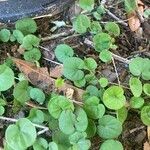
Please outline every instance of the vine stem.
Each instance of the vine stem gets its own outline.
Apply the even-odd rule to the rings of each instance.
[[[11,118],[0,116],[0,120],[2,120],[12,122],[17,122],[19,120],[12,118]],[[45,130],[45,132],[49,130],[49,128],[45,126],[40,125],[32,123],[35,127],[36,127],[44,130],[41,131]]]

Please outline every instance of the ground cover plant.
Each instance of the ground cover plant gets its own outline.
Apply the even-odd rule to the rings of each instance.
[[[11,44],[17,46],[16,52],[7,51],[7,56],[0,66],[0,120],[4,123],[3,127],[1,147],[5,150],[24,150],[28,149],[41,150],[86,150],[90,149],[107,150],[119,150],[128,149],[123,140],[123,136],[124,128],[128,128],[125,124],[129,117],[132,118],[135,114],[142,125],[142,129],[147,130],[146,134],[140,144],[142,149],[150,148],[149,142],[150,138],[150,81],[150,62],[149,55],[145,55],[138,51],[142,55],[132,55],[128,59],[116,54],[119,48],[118,40],[122,35],[122,26],[118,22],[110,20],[102,23],[108,11],[103,1],[85,0],[79,0],[77,4],[81,12],[74,16],[71,23],[67,26],[64,22],[60,21],[53,23],[53,30],[60,30],[56,28],[70,28],[73,30],[72,37],[80,37],[79,42],[84,41],[81,45],[85,45],[85,49],[81,51],[77,48],[66,42],[58,42],[53,49],[53,59],[47,59],[54,65],[50,71],[44,66],[43,59],[45,57],[42,50],[47,49],[40,45],[45,41],[38,33],[39,26],[34,19],[26,18],[18,20],[13,28],[4,28],[0,30],[0,43],[6,45]],[[124,9],[128,15],[138,10],[139,2],[135,1],[126,0],[117,2],[122,4]],[[116,78],[113,83],[108,75],[101,72],[103,67],[111,66]],[[121,80],[119,68],[123,67],[126,70],[127,76],[126,80]],[[142,17],[147,18],[149,9],[146,9]],[[47,37],[47,40],[57,40],[59,34],[56,34],[54,39]],[[149,44],[146,36],[146,47]],[[140,6],[145,5],[141,1]],[[137,128],[133,132],[141,129]]]

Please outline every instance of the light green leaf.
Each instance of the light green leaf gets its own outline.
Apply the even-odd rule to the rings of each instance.
[[[80,80],[83,79],[84,75],[84,72],[81,70],[84,69],[84,61],[82,59],[75,57],[69,57],[71,58],[67,58],[64,62],[64,66],[63,66],[64,68],[63,73],[65,77],[72,81]]]
[[[106,90],[105,91],[103,95],[103,101],[106,107],[110,109],[117,110],[121,108],[125,105],[126,99],[124,95],[124,92],[122,88],[118,86],[112,86],[110,87]]]
[[[14,36],[18,43],[22,44],[24,36],[22,32],[18,30],[14,30],[13,32],[13,36]]]
[[[41,104],[43,104],[45,100],[45,95],[43,91],[41,89],[37,88],[31,88],[29,92],[30,92],[30,97],[34,100]]]
[[[105,140],[107,141],[103,142],[99,150],[114,150],[115,147],[115,150],[123,150],[124,149],[122,145],[119,141],[115,140]]]
[[[11,34],[9,30],[7,29],[3,29],[1,30],[0,31],[0,41],[4,42],[8,42],[10,38]]]
[[[40,124],[44,122],[44,113],[42,111],[35,108],[32,108],[30,111],[29,116],[27,118],[34,123]]]
[[[37,29],[37,27],[36,23],[33,19],[29,18],[24,18],[22,19],[17,21],[15,25],[15,27],[18,31],[19,30],[25,35],[32,33],[35,33]]]
[[[114,117],[109,115],[107,115],[103,116],[103,117],[99,119],[98,132],[98,133],[101,138],[108,139],[116,138],[121,134],[122,130],[122,126],[121,122]]]
[[[83,9],[90,11],[94,8],[94,0],[79,0],[79,6]]]
[[[141,119],[143,123],[147,126],[150,126],[150,106],[144,106],[141,111]]]
[[[105,87],[107,86],[109,82],[107,78],[103,77],[102,76],[99,80],[99,82],[100,86],[104,88]]]
[[[28,88],[28,81],[24,80],[20,82],[15,86],[15,87],[13,91],[13,95],[16,100],[23,104],[27,101],[31,99],[30,98]]]
[[[92,71],[94,71],[97,67],[97,62],[92,58],[85,58],[84,61],[85,65],[85,69]]]
[[[33,48],[32,50],[24,52],[23,56],[24,54],[24,59],[31,62],[39,61],[41,57],[41,53],[39,49],[37,48]]]
[[[5,110],[5,108],[4,107],[0,105],[0,116],[4,114]]]
[[[54,142],[50,142],[49,145],[49,150],[58,150],[58,147],[56,143]]]
[[[14,83],[14,74],[11,68],[10,68],[4,64],[2,65],[0,65],[0,91],[5,91],[12,87],[12,86]]]
[[[73,49],[69,46],[65,44],[61,44],[57,46],[55,50],[55,54],[57,59],[61,62],[64,62],[66,58],[72,57],[74,54],[74,53]]]
[[[93,21],[91,24],[91,28],[90,26],[91,32],[92,34],[96,34],[102,32],[102,28],[99,22],[97,21]]]
[[[136,10],[137,5],[136,4],[136,0],[126,0],[124,1],[125,7],[125,9],[127,13],[131,13]]]
[[[129,81],[130,88],[134,96],[137,97],[141,96],[142,92],[142,85],[141,81],[137,78],[133,77],[131,77]]]
[[[28,35],[27,35],[23,38],[23,42],[21,46],[27,50],[31,50],[35,47],[39,46],[40,40],[39,38],[34,35],[30,34]]]
[[[58,119],[60,115],[63,110],[74,110],[74,106],[72,102],[70,100],[63,96],[55,96],[51,98],[48,104],[48,109],[50,114],[56,119]]]
[[[48,147],[48,142],[43,138],[38,138],[33,145],[33,149],[36,150],[46,150]]]
[[[130,104],[131,108],[137,109],[140,108],[144,105],[144,99],[141,97],[132,97],[130,101]]]
[[[99,55],[100,60],[106,63],[111,61],[112,59],[112,55],[110,51],[106,50],[102,50],[102,51]]]
[[[106,22],[105,29],[107,32],[108,30],[108,33],[114,36],[115,36],[115,37],[120,35],[120,29],[118,25],[119,24],[117,24],[114,22],[108,22],[107,24]]]
[[[111,40],[112,40],[109,34],[105,33],[100,33],[96,35],[95,35],[93,39],[94,45],[96,51],[100,52],[104,50],[109,50],[110,47],[112,42]]]
[[[117,115],[117,119],[123,124],[126,119],[128,114],[128,109],[127,111],[126,107],[124,107],[120,108],[120,109],[116,111]]]
[[[80,87],[84,87],[86,83],[86,81],[84,77],[83,79],[74,81],[75,86]]]
[[[149,96],[150,96],[150,84],[149,83],[145,83],[147,84],[144,84],[143,89],[144,93]]]
[[[20,119],[17,123],[13,125],[9,125],[9,126],[6,130],[5,135],[6,141],[11,149],[16,150],[24,150],[33,145],[36,139],[36,130],[32,123],[27,119],[23,118],[24,119]]]
[[[88,126],[86,130],[87,136],[87,138],[91,138],[95,136],[97,130],[96,127],[95,122],[93,120],[89,119],[88,122]]]
[[[90,19],[85,15],[79,15],[75,20],[73,23],[73,29],[77,32],[81,34],[85,33],[86,32],[87,32],[88,27],[89,29],[91,22],[90,24]]]
[[[144,11],[144,16],[145,18],[149,18],[150,16],[150,9],[149,8]]]

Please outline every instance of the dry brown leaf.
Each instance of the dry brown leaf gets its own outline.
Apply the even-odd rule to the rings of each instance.
[[[130,26],[131,31],[133,31],[133,32],[138,30],[140,28],[141,24],[140,19],[139,21],[138,13],[137,15],[136,11],[142,16],[144,12],[144,7],[145,7],[142,1],[138,0],[137,1],[137,10],[132,12],[128,14],[127,13],[129,28]]]
[[[25,76],[28,80],[28,81],[37,87],[44,90],[45,92],[49,93],[53,91],[58,91],[58,92],[62,91],[66,96],[66,90],[70,88],[74,90],[73,98],[76,100],[81,101],[82,101],[82,96],[84,92],[84,90],[79,89],[71,85],[64,83],[63,87],[59,88],[59,89],[55,87],[55,79],[51,77],[47,69],[48,68],[40,68],[36,66],[35,65],[35,64],[19,59],[15,58],[11,58],[13,59],[13,61],[19,69]]]
[[[55,68],[50,70],[50,76],[54,78],[58,78],[62,76],[62,74],[63,66],[61,65],[57,66]]]
[[[145,142],[144,145],[143,150],[150,150],[150,144],[147,142]]]

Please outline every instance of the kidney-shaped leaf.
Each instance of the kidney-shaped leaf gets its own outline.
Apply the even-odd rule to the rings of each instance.
[[[24,119],[20,119],[16,124],[12,125],[9,126],[6,130],[5,134],[6,142],[8,143],[9,147],[15,150],[22,150],[26,149],[31,146],[32,146],[36,139],[36,130],[32,123],[27,119],[23,118]]]
[[[150,96],[150,84],[149,83],[145,83],[147,84],[144,84],[143,89],[144,93],[149,96]]]
[[[81,80],[84,76],[84,72],[80,69],[84,69],[84,61],[82,59],[75,57],[71,57],[66,59],[65,58],[64,64],[64,68],[63,73],[65,77],[72,81]]]
[[[86,10],[91,11],[94,7],[94,0],[79,0],[79,4],[81,8]]]
[[[141,119],[145,125],[150,126],[150,106],[144,106],[141,111]]]
[[[103,116],[103,117],[99,119],[98,132],[98,133],[101,138],[108,139],[116,138],[121,134],[122,130],[122,126],[121,122],[114,117],[109,115],[107,115]]]
[[[33,145],[33,149],[36,150],[46,150],[48,147],[48,142],[43,138],[38,138],[34,144]]]
[[[14,83],[14,74],[11,68],[10,68],[4,64],[2,65],[0,65],[0,91],[5,91],[9,89]]]
[[[122,88],[118,86],[112,86],[110,87],[104,92],[103,97],[103,101],[106,107],[110,109],[117,110],[121,108],[125,105],[126,100],[124,94],[124,92]]]

